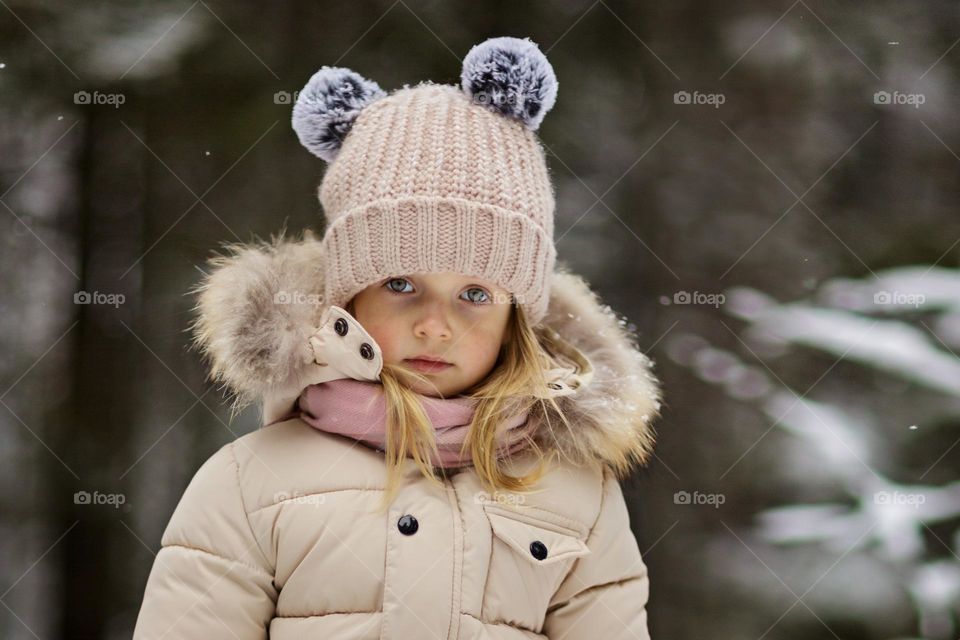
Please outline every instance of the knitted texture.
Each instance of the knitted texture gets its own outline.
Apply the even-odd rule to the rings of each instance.
[[[490,110],[455,86],[426,83],[397,90],[365,107],[344,140],[335,161],[330,164],[319,189],[327,224],[323,240],[325,261],[325,297],[328,303],[344,307],[356,293],[386,277],[447,271],[488,279],[514,295],[534,325],[545,316],[549,297],[549,277],[555,268],[556,252],[553,242],[555,201],[544,154],[535,134],[520,122]]]
[[[387,435],[386,422],[387,410],[381,384],[347,378],[307,386],[297,401],[297,416],[318,430],[345,436],[364,443],[382,451],[386,449]],[[436,398],[417,394],[432,427],[437,451],[432,460],[434,465],[446,468],[466,466],[472,462],[472,454],[469,449],[460,453],[468,438],[477,400],[467,397]],[[506,418],[497,433],[496,442],[498,457],[505,457],[526,447],[538,424],[529,418],[529,410],[520,414]]]

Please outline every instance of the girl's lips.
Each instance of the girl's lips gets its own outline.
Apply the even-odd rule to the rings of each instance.
[[[419,371],[427,373],[434,373],[443,371],[452,366],[452,364],[418,359],[408,359],[404,361]]]

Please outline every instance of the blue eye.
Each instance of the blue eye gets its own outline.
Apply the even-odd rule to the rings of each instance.
[[[489,294],[483,289],[479,287],[472,287],[461,294],[461,298],[472,304],[477,306],[486,304],[492,301]],[[388,279],[383,286],[393,293],[400,294],[412,292],[412,284],[406,278],[400,277]]]
[[[404,293],[405,291],[397,289],[390,285],[397,283],[401,283],[401,287],[404,284],[409,284],[409,281],[404,278],[393,278],[389,280],[383,285],[391,291],[395,293]]]
[[[489,296],[485,290],[477,287],[473,287],[464,292],[468,296],[469,300],[468,301],[474,304],[484,304],[490,299]],[[485,299],[478,300],[473,296],[469,295],[473,292],[478,292],[484,296],[485,296]]]

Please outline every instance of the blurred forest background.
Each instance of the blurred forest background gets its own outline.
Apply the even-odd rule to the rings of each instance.
[[[559,76],[559,100],[540,130],[556,187],[558,255],[634,325],[642,348],[655,360],[667,394],[655,461],[625,484],[635,532],[651,574],[650,628],[654,638],[827,640],[956,639],[960,634],[960,123],[960,5],[953,1],[841,3],[818,0],[654,3],[587,0],[548,2],[221,2],[217,1],[83,2],[0,0],[0,342],[0,637],[11,638],[129,638],[163,528],[192,474],[220,445],[257,427],[255,408],[230,421],[228,407],[187,345],[192,300],[185,295],[218,245],[323,226],[316,194],[324,164],[301,148],[289,124],[292,94],[322,65],[349,66],[389,90],[426,80],[458,84],[462,58],[473,44],[496,35],[530,36],[547,55]]]

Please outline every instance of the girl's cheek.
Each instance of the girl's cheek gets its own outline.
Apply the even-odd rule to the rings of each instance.
[[[462,342],[467,345],[473,352],[475,357],[482,358],[488,353],[492,351],[495,353],[499,350],[500,342],[500,333],[490,328],[485,328],[475,327],[467,332]]]
[[[394,343],[393,334],[389,327],[389,325],[377,323],[366,329],[385,353],[392,351]]]

